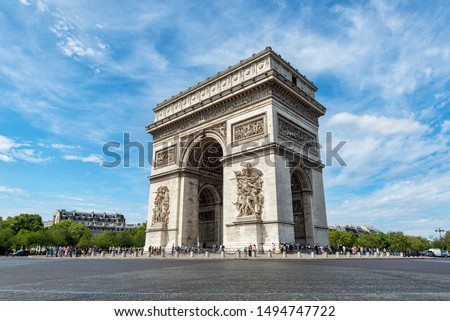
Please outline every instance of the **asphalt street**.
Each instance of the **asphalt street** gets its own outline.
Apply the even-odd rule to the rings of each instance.
[[[302,260],[272,259],[217,259],[167,258],[163,259],[147,258],[58,258],[33,257],[0,257],[0,300],[5,301],[34,300],[43,301],[52,300],[89,301],[194,300],[351,300],[450,300],[450,259],[441,258],[367,259]]]

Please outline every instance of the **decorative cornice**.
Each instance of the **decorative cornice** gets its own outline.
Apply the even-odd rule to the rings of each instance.
[[[248,85],[248,81],[272,71],[281,75],[288,81],[308,96],[314,99],[314,94],[317,89],[314,84],[269,47],[254,55],[249,58],[238,63],[196,85],[166,100],[159,104],[153,109],[155,113],[155,121],[159,121],[163,119],[168,118],[182,110],[186,110],[200,103],[208,103],[215,98],[223,96],[230,92],[238,90]]]

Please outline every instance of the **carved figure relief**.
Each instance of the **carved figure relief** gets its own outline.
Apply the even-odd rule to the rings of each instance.
[[[244,121],[244,122],[233,125],[233,142],[244,141],[248,139],[253,138],[260,136],[264,136],[266,134],[265,125],[265,116],[259,116],[259,117],[249,120]]]
[[[175,163],[176,151],[175,147],[173,146],[160,151],[156,151],[155,158],[155,166],[162,166],[170,164]]]
[[[170,213],[169,208],[169,203],[170,199],[169,194],[169,190],[167,186],[162,186],[157,189],[154,204],[152,222],[152,227],[156,223],[168,223],[169,213]]]
[[[317,143],[315,137],[311,134],[302,129],[279,117],[278,120],[278,126],[279,134],[302,146],[309,148],[310,151],[317,155],[318,152],[317,147]]]
[[[259,216],[261,215],[264,202],[264,197],[262,193],[262,188],[263,182],[262,177],[263,173],[259,170],[248,165],[248,166],[240,171],[234,171],[235,173],[237,185],[237,200],[234,204],[238,212],[238,217],[253,216],[251,215]]]

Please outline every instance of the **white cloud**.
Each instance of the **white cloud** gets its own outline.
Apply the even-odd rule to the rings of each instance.
[[[348,113],[341,113],[331,117],[320,129],[332,133],[332,149],[340,141],[346,141],[345,145],[339,150],[339,154],[348,166],[341,167],[334,163],[332,167],[328,167],[326,171],[326,185],[330,187],[339,185],[343,186],[354,184],[363,184],[368,185],[378,183],[386,179],[390,180],[406,175],[410,175],[429,170],[435,166],[440,166],[438,162],[444,160],[449,149],[445,140],[436,141],[429,133],[430,129],[425,125],[413,119],[384,117],[369,115],[356,115]]]
[[[71,145],[69,145],[56,143],[54,143],[50,145],[52,148],[57,149],[63,150],[66,149],[78,149],[82,147],[78,145],[77,146]]]
[[[0,193],[6,193],[17,194],[21,194],[25,193],[25,191],[21,189],[17,188],[12,188],[0,185]]]
[[[63,159],[70,160],[75,160],[83,162],[95,163],[100,164],[102,160],[101,159],[99,156],[93,154],[89,154],[91,155],[86,156],[68,155],[63,155]]]
[[[402,180],[386,185],[367,195],[341,195],[341,201],[328,206],[329,221],[338,224],[368,224],[383,230],[392,230],[393,226],[407,233],[413,233],[427,237],[437,226],[450,227],[450,218],[447,213],[450,206],[450,171],[425,175],[412,177],[408,180]]]
[[[426,132],[429,128],[427,125],[421,124],[417,121],[412,119],[406,119],[390,118],[382,116],[365,115],[359,116],[345,112],[333,115],[328,121],[327,126],[350,126],[359,131],[383,135],[383,136],[399,134],[421,134]]]
[[[26,0],[17,0],[23,5],[29,6],[32,4],[30,3]]]

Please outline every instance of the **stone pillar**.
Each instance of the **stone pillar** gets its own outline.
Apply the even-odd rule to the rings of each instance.
[[[387,252],[386,255],[388,257],[390,257],[391,256],[390,252]]]
[[[378,258],[378,256],[379,256],[377,252],[374,253],[374,258]]]
[[[221,251],[220,254],[223,259],[225,256],[225,251]]]
[[[178,258],[179,256],[179,251],[175,251],[175,257]]]
[[[302,256],[301,252],[299,251],[297,254],[298,258],[301,258]]]
[[[366,254],[366,258],[367,256],[369,259],[370,255],[370,252],[367,252]]]
[[[335,255],[337,259],[338,258],[340,257],[340,253],[338,252],[337,251]]]
[[[161,252],[161,257],[165,257],[165,251],[164,248]]]
[[[312,251],[310,255],[311,255],[311,258],[315,258],[316,253],[313,251]]]
[[[96,254],[94,250],[92,253],[91,251],[91,257],[95,257]]]
[[[271,251],[270,250],[266,253],[268,253],[268,258],[272,258],[272,256],[273,256]]]
[[[194,258],[192,257],[194,257],[194,252],[192,251],[190,251],[190,257]]]
[[[349,252],[347,252],[346,256],[350,258],[351,257],[351,253]]]
[[[361,258],[361,253],[359,252],[357,252],[356,256],[357,258]]]
[[[137,249],[135,252],[135,257],[138,257],[139,256],[139,252]]]
[[[322,255],[324,258],[328,258],[328,252],[324,252]]]
[[[147,257],[151,257],[151,251],[148,251],[147,253]]]
[[[101,253],[102,258],[103,257],[105,257],[105,252],[103,250]]]
[[[252,257],[256,257],[256,251],[252,251]]]
[[[239,258],[241,257],[241,252],[238,250],[236,253],[236,257]]]
[[[126,251],[122,252],[122,257],[126,257],[126,252],[124,252]]]
[[[287,252],[285,251],[283,251],[282,256],[283,258],[287,258]]]
[[[207,250],[205,253],[205,257],[210,257],[210,252]]]
[[[111,256],[114,257],[116,256],[116,252],[114,251],[112,251]]]

